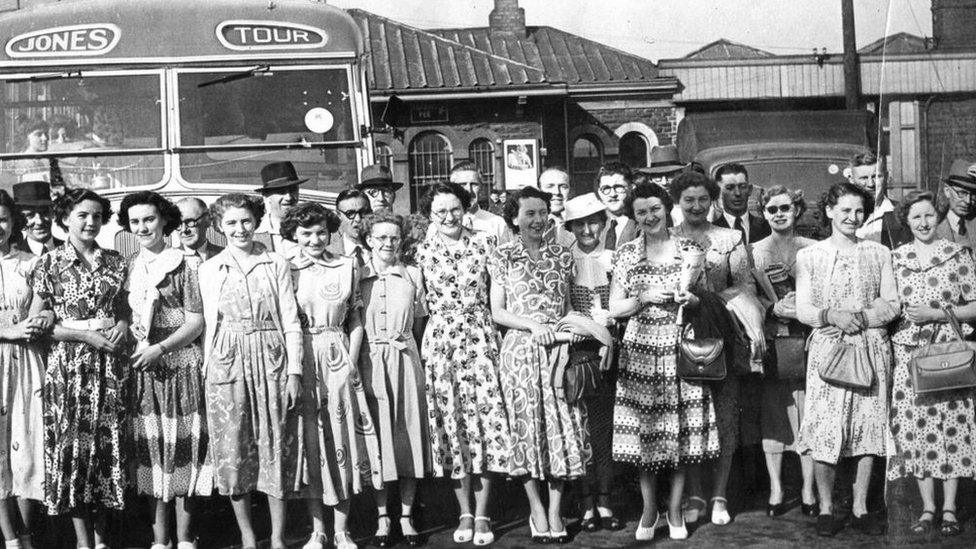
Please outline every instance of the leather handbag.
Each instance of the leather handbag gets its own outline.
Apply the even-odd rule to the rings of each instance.
[[[819,366],[819,374],[822,380],[830,384],[852,389],[868,389],[873,386],[875,379],[875,374],[870,356],[867,351],[863,336],[855,336],[855,341],[847,341],[842,338],[835,341],[828,357]]]
[[[587,340],[580,343],[571,345],[568,360],[565,365],[558,368],[553,373],[553,384],[555,393],[569,404],[576,404],[593,396],[599,392],[602,382],[602,373],[600,369],[601,357],[598,350],[599,344],[592,340]]]
[[[943,307],[957,340],[940,343],[933,343],[938,331],[933,328],[929,343],[916,351],[909,363],[910,379],[915,394],[922,394],[968,388],[976,386],[976,370],[973,365],[976,360],[976,343],[963,341],[963,335],[958,321],[951,309]]]
[[[686,381],[694,381],[699,382],[724,380],[727,374],[726,365],[726,356],[724,350],[724,340],[720,338],[688,338],[688,332],[690,325],[685,325],[679,345],[676,370],[677,376]]]
[[[806,373],[807,353],[806,349],[807,337],[803,335],[784,335],[774,337],[773,342],[776,378],[781,380],[800,379],[805,379]]]

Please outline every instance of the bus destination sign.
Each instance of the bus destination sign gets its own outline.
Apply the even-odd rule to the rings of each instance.
[[[44,29],[15,36],[6,43],[5,51],[10,58],[71,57],[76,56],[98,56],[110,52],[117,44],[121,35],[119,27],[113,24],[106,23],[102,24],[82,24]]]
[[[237,51],[306,49],[319,48],[325,46],[328,40],[328,36],[325,30],[310,26],[294,23],[271,21],[241,20],[232,20],[222,22],[217,26],[216,35],[221,44],[229,49]]]

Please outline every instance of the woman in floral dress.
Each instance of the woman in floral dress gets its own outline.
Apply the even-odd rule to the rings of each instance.
[[[104,513],[99,513],[93,525],[91,513],[107,509],[122,509],[126,481],[123,446],[126,411],[123,389],[127,360],[126,347],[129,313],[124,287],[126,268],[124,259],[116,252],[100,248],[94,241],[103,223],[111,216],[110,203],[92,191],[71,188],[54,205],[55,220],[69,234],[66,243],[42,256],[33,274],[32,285],[35,295],[53,309],[55,321],[53,336],[55,342],[48,356],[44,386],[45,500],[50,514],[71,513],[79,548],[105,543]],[[90,535],[94,525],[94,540]]]
[[[550,347],[559,342],[554,327],[570,310],[569,286],[575,272],[572,257],[567,249],[543,238],[548,225],[549,195],[532,187],[526,187],[514,194],[505,209],[505,219],[519,237],[496,248],[489,262],[492,314],[496,323],[509,329],[502,343],[500,370],[509,420],[512,429],[509,474],[514,477],[522,477],[530,505],[530,525],[533,539],[540,542],[550,538],[562,544],[569,540],[561,513],[563,482],[584,476],[591,452],[584,428],[585,408],[580,405],[571,405],[556,396],[551,379]],[[542,503],[539,491],[539,480],[548,482],[548,510]]]
[[[371,260],[367,265],[361,281],[365,338],[362,357],[362,371],[366,382],[368,398],[380,439],[383,480],[389,486],[398,483],[401,504],[400,523],[401,531],[408,544],[413,547],[422,544],[412,521],[412,512],[418,479],[424,478],[430,469],[430,447],[428,431],[424,372],[416,342],[422,339],[426,306],[422,276],[419,268],[402,264],[398,256],[406,231],[402,217],[385,211],[368,216],[363,223],[362,240],[370,251]],[[386,489],[376,491],[378,512],[381,518],[386,516]],[[389,543],[388,537],[379,541]]]
[[[976,266],[969,251],[955,243],[936,237],[939,218],[932,192],[912,191],[900,203],[901,221],[913,232],[914,240],[893,251],[893,268],[904,313],[892,337],[895,361],[893,375],[890,425],[897,451],[889,459],[888,478],[916,477],[923,505],[922,514],[911,530],[923,534],[932,529],[936,514],[935,481],[941,481],[943,488],[940,528],[942,535],[953,536],[962,532],[956,514],[956,496],[960,478],[976,478],[976,422],[973,415],[976,393],[973,388],[922,394],[915,394],[911,381],[910,360],[916,351],[933,339],[938,342],[957,339],[942,307],[950,307],[962,324],[963,333],[973,332],[968,322],[976,318]]]
[[[382,488],[379,447],[358,366],[359,351],[363,336],[358,272],[355,259],[331,254],[327,248],[340,223],[337,216],[320,204],[308,202],[290,209],[282,221],[281,230],[284,237],[298,243],[299,250],[291,259],[291,269],[304,336],[303,430],[304,442],[303,469],[308,469],[310,477],[303,492],[313,525],[313,534],[303,549],[321,549],[327,544],[322,504],[334,507],[334,543],[338,549],[355,549],[347,524],[350,497],[369,487]]]
[[[804,419],[800,429],[798,452],[812,454],[820,504],[817,529],[819,535],[833,536],[843,527],[844,521],[833,517],[832,497],[834,472],[840,458],[857,456],[859,461],[853,495],[852,526],[869,534],[880,534],[884,527],[867,512],[867,497],[873,456],[886,456],[890,441],[888,426],[888,378],[892,362],[892,352],[886,326],[900,311],[889,249],[878,243],[857,238],[856,232],[873,209],[873,198],[860,188],[849,183],[839,183],[830,188],[821,205],[825,219],[830,221],[831,233],[829,238],[797,252],[797,319],[814,329],[809,341]],[[873,372],[874,381],[869,388],[854,388],[824,380],[819,370],[833,358],[839,339],[866,354],[867,371]],[[854,360],[846,360],[844,367],[855,368]]]
[[[221,495],[230,496],[244,547],[257,546],[251,520],[251,492],[258,491],[267,494],[271,518],[271,549],[284,549],[285,495],[298,489],[300,481],[297,427],[287,425],[299,420],[300,410],[296,409],[302,386],[302,331],[288,260],[254,242],[254,233],[264,213],[264,204],[259,198],[233,193],[219,197],[211,207],[214,224],[227,239],[227,248],[198,267],[206,330],[204,354],[208,428],[210,435],[210,459],[214,469],[215,485]]]
[[[609,309],[614,316],[629,318],[620,355],[619,375],[613,426],[613,460],[634,464],[640,469],[640,482],[644,507],[635,535],[640,542],[652,539],[660,514],[657,508],[657,479],[660,474],[671,470],[671,487],[667,517],[670,535],[674,540],[687,538],[687,529],[682,518],[681,507],[686,466],[717,457],[719,453],[719,437],[710,385],[702,383],[689,383],[677,377],[677,348],[683,327],[677,324],[680,304],[694,305],[697,300],[692,293],[677,294],[683,255],[691,250],[701,253],[701,247],[690,241],[669,235],[666,227],[672,203],[665,190],[652,182],[635,187],[632,210],[642,236],[621,246],[615,254]]]
[[[167,237],[180,223],[180,210],[160,195],[149,191],[130,194],[123,199],[118,217],[119,224],[138,238],[142,249],[130,260],[127,286],[128,302],[132,311],[131,329],[138,348],[131,361],[131,373],[128,386],[131,415],[130,424],[132,457],[129,463],[136,492],[152,499],[154,543],[151,549],[164,549],[169,546],[169,521],[170,503],[175,503],[177,524],[177,549],[193,549],[193,539],[190,533],[191,510],[186,503],[187,496],[210,494],[213,482],[212,471],[206,462],[207,442],[202,374],[202,351],[197,340],[203,329],[202,306],[196,274],[187,264],[181,251],[169,246]]]
[[[488,308],[488,281],[487,260],[496,243],[493,237],[463,228],[462,221],[472,198],[458,184],[442,183],[433,186],[421,202],[421,211],[432,219],[432,233],[417,248],[416,257],[425,281],[430,318],[426,327],[421,349],[426,368],[426,390],[433,473],[436,477],[449,476],[456,481],[455,492],[460,510],[460,522],[453,539],[460,544],[476,539],[482,545],[493,540],[487,513],[491,482],[490,473],[509,473],[509,430],[498,372],[498,338]],[[471,496],[473,487],[476,516],[472,515]]]
[[[43,422],[41,392],[44,374],[44,360],[33,340],[50,330],[52,316],[49,312],[41,313],[42,301],[35,298],[27,279],[39,259],[30,253],[16,250],[12,245],[20,236],[24,220],[9,194],[0,190],[0,299],[0,403],[6,411],[0,419],[0,527],[9,546],[33,547],[31,536],[34,501],[44,500],[44,467]],[[23,524],[23,530],[18,530],[17,523]]]

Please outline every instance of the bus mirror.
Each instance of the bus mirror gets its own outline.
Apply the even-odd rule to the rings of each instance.
[[[404,111],[404,102],[397,95],[391,95],[388,99],[380,118],[381,125],[369,127],[364,125],[361,129],[364,135],[380,133],[391,133],[395,139],[403,139],[404,132],[398,128],[398,123],[401,118]]]

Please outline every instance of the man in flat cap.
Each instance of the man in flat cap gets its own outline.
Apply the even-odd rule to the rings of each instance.
[[[309,179],[300,179],[292,163],[286,161],[270,163],[264,166],[261,171],[262,185],[257,191],[264,197],[265,215],[255,232],[254,240],[263,244],[270,250],[278,252],[289,258],[298,250],[298,244],[280,236],[280,228],[281,220],[288,211],[299,203],[299,186]]]
[[[951,165],[949,174],[942,183],[942,193],[948,203],[948,213],[937,229],[937,237],[950,240],[973,250],[976,243],[976,161],[960,159],[955,159]]]
[[[370,207],[373,212],[392,211],[396,198],[396,191],[400,189],[403,184],[394,181],[391,170],[384,164],[374,164],[365,167],[361,173],[360,183],[355,187],[366,195],[370,202]]]
[[[26,224],[23,232],[24,239],[14,243],[13,248],[40,256],[61,245],[62,241],[54,237],[52,233],[52,203],[50,191],[50,184],[44,181],[26,181],[13,185],[13,199],[26,220]]]

